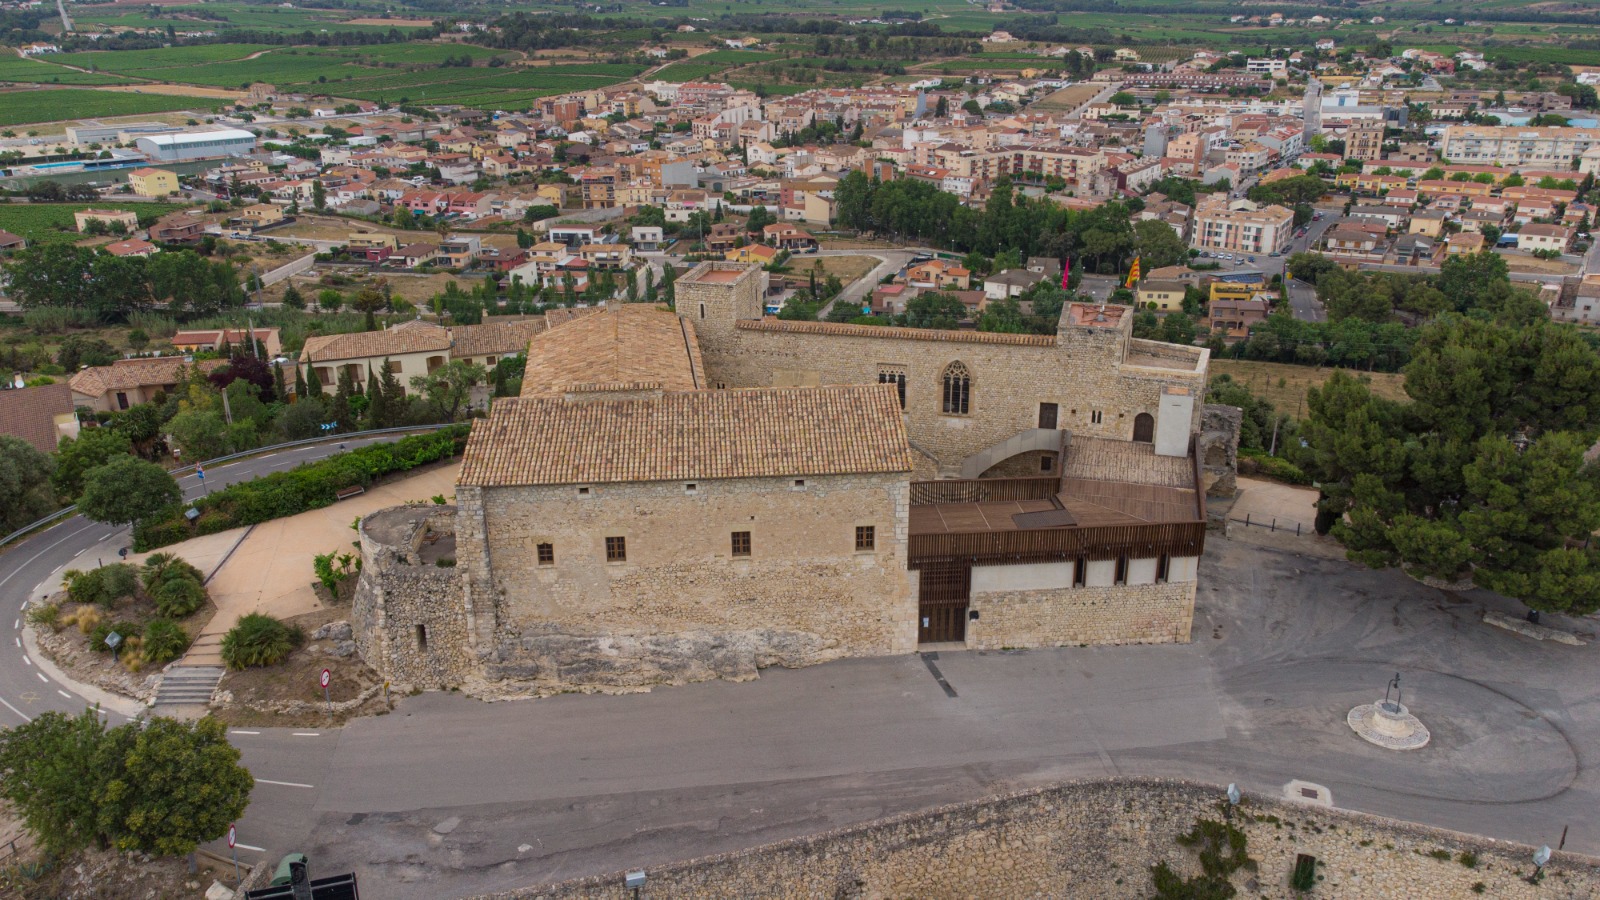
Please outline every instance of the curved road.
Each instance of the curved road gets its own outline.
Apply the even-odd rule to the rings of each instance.
[[[13,615],[13,645],[0,649],[0,724],[12,727],[46,710],[79,713],[89,702],[71,685],[60,683],[43,674],[22,647],[20,635],[24,614],[23,605],[62,567],[83,553],[101,547],[105,563],[117,560],[117,547],[130,545],[128,528],[104,525],[75,516],[10,546],[0,557],[0,615]],[[341,442],[334,442],[298,447],[223,464],[208,470],[204,486],[193,473],[178,479],[187,500],[234,482],[248,480],[339,452]],[[342,442],[348,448],[397,439],[405,435],[393,434]],[[113,721],[126,718],[112,712]]]

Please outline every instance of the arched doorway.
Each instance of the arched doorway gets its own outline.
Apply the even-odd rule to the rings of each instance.
[[[1136,442],[1153,443],[1155,422],[1153,416],[1147,413],[1141,413],[1135,416],[1132,440]]]

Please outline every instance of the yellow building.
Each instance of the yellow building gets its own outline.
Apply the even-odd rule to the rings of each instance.
[[[135,194],[153,197],[165,197],[178,191],[180,187],[177,174],[171,171],[151,168],[140,168],[130,173],[129,183]]]
[[[1136,306],[1140,309],[1154,309],[1161,312],[1170,312],[1182,310],[1186,290],[1186,286],[1178,282],[1146,280],[1138,286],[1136,294]]]
[[[1214,303],[1220,300],[1230,300],[1237,301],[1255,299],[1257,295],[1269,291],[1266,283],[1239,283],[1219,281],[1215,281],[1210,285],[1209,302]]]
[[[726,252],[725,257],[726,261],[745,263],[752,263],[767,265],[775,261],[779,251],[774,248],[761,244],[752,244],[733,249]]]

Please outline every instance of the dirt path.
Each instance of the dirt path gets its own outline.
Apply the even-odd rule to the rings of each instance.
[[[243,91],[159,82],[149,82],[130,85],[116,85],[100,87],[95,89],[108,91],[129,92],[235,100],[248,100],[248,94]]]

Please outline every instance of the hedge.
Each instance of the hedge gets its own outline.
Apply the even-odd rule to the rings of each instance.
[[[201,513],[193,527],[184,519],[182,507],[173,507],[158,518],[139,523],[134,530],[134,550],[143,552],[199,536],[263,522],[334,504],[338,491],[353,486],[367,487],[380,477],[457,456],[463,453],[471,425],[457,424],[426,434],[408,436],[396,442],[370,445],[218,490],[192,504]]]

